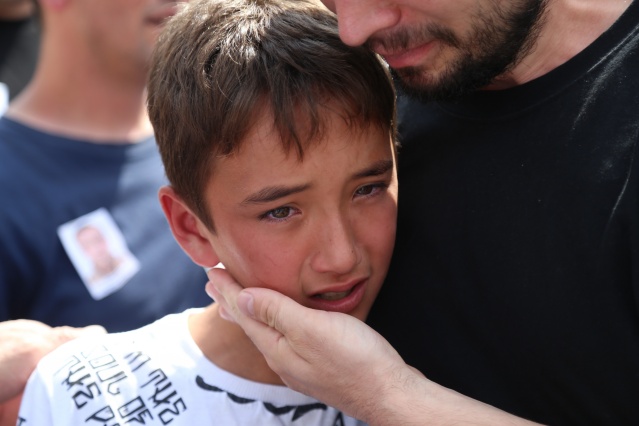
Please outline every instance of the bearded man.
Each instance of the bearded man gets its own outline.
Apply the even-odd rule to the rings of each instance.
[[[334,314],[312,312],[275,293],[256,289],[242,290],[220,271],[212,271],[210,288],[229,314],[249,333],[287,384],[375,425],[440,424],[527,424],[522,418],[549,424],[639,424],[639,160],[637,150],[639,127],[639,0],[324,0],[325,4],[338,15],[341,39],[349,45],[365,45],[385,58],[405,95],[400,98],[400,143],[399,166],[400,198],[397,242],[389,274],[368,321],[385,339],[366,326]]]

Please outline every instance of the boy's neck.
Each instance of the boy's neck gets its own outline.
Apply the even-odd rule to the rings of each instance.
[[[192,337],[207,359],[220,368],[240,377],[257,382],[278,385],[284,385],[278,375],[270,369],[263,356],[244,332],[238,325],[225,320],[220,317],[217,304],[213,304],[200,313],[192,315],[189,319],[189,329]]]

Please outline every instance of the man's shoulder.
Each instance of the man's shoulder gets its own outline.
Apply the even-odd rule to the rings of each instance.
[[[28,133],[35,131],[35,129],[27,125],[13,119],[5,115],[6,116],[0,116],[0,137],[5,138],[11,138],[15,136],[21,136]]]
[[[0,117],[0,164],[2,164],[2,169],[16,169],[22,167],[24,163],[32,160],[34,155],[39,154],[50,157],[51,153],[42,149],[41,145],[44,144],[53,137],[25,124],[13,120],[7,117]]]

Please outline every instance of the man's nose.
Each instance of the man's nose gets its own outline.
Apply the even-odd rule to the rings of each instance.
[[[393,2],[382,0],[337,0],[333,2],[334,4],[334,11],[337,13],[340,37],[346,45],[356,46],[364,44],[372,35],[379,31],[392,27],[399,22],[400,16],[400,12]]]

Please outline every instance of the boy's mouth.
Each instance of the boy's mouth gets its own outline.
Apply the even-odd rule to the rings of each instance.
[[[320,294],[314,295],[313,297],[321,299],[330,301],[343,299],[351,294],[353,290],[353,288],[349,289],[350,290],[339,292],[328,292]]]
[[[326,288],[325,291],[317,293],[311,296],[307,306],[314,309],[337,312],[349,313],[358,307],[364,297],[366,285],[368,278],[359,278],[339,286],[333,286],[333,288]]]

